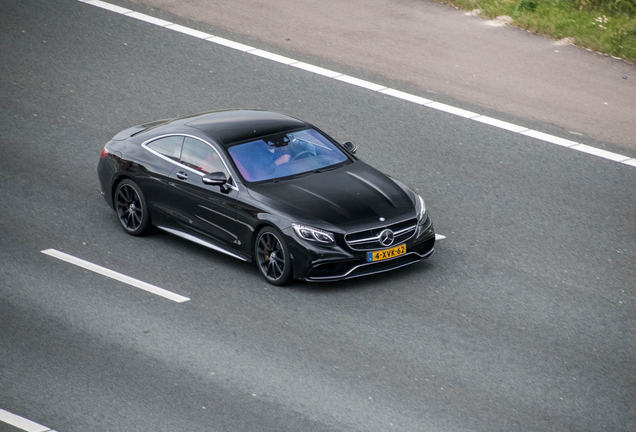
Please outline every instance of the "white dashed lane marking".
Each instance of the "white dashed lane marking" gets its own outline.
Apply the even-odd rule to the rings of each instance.
[[[179,303],[191,300],[188,298],[180,295],[147,283],[122,274],[106,268],[81,259],[54,249],[40,251],[45,254],[105,276],[119,281],[154,294]]]
[[[545,142],[571,148],[595,156],[636,167],[636,159],[555,136],[469,111],[413,95],[378,84],[363,80],[299,61],[283,56],[209,34],[137,12],[99,0],[78,0],[78,1],[162,27],[257,56],[286,65],[295,67],[313,73],[363,88],[451,114],[486,124],[495,127],[537,139]]]
[[[49,428],[4,410],[0,409],[0,421],[10,425],[28,432],[56,432]]]

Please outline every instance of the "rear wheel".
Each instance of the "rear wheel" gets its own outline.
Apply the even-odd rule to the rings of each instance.
[[[255,245],[255,251],[256,261],[260,271],[263,276],[269,283],[279,286],[286,284],[291,280],[291,261],[288,248],[281,233],[272,227],[264,227],[258,234]]]
[[[134,236],[140,236],[147,232],[150,225],[150,219],[145,199],[141,190],[136,183],[128,179],[124,179],[117,187],[114,198],[115,204],[115,209],[120,223],[127,233]]]

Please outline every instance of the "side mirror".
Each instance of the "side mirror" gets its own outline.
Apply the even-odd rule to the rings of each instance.
[[[202,182],[207,185],[217,186],[221,186],[227,183],[227,178],[224,172],[213,172],[207,174],[202,178]]]
[[[343,143],[343,147],[350,152],[350,153],[355,154],[357,150],[357,146],[352,142],[350,141],[346,141],[348,142]]]

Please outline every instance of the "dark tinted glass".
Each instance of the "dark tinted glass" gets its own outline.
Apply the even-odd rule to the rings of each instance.
[[[178,161],[180,157],[181,153],[182,145],[184,138],[183,136],[170,136],[168,137],[161,138],[147,144],[147,148],[148,147],[167,157],[176,161]]]

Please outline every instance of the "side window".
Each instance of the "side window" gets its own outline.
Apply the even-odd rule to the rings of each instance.
[[[229,176],[229,175],[220,157],[214,149],[204,142],[192,138],[186,137],[185,139],[181,156],[181,163],[189,167],[204,173],[217,172],[221,171],[222,172]]]
[[[161,138],[147,144],[147,148],[148,147],[157,152],[173,160],[178,161],[181,155],[182,145],[184,138],[183,136],[170,136],[168,137]]]

